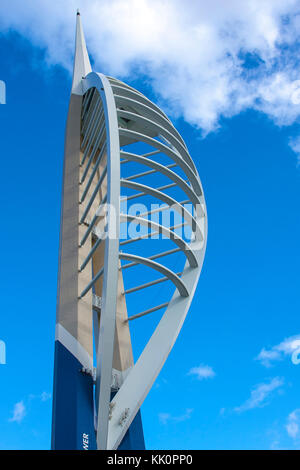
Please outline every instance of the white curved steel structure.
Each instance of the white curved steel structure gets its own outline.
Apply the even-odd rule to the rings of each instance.
[[[77,34],[77,44],[73,83],[73,93],[82,97],[80,108],[80,147],[78,237],[78,303],[85,303],[86,315],[94,310],[94,336],[96,343],[97,364],[95,401],[97,422],[97,449],[117,449],[172,349],[186,316],[197,286],[205,254],[207,235],[207,217],[203,190],[196,167],[181,136],[161,109],[135,89],[116,79],[91,71],[80,22],[78,17]],[[157,311],[163,312],[154,331],[135,364],[133,364],[130,336],[130,326],[133,321]],[[138,292],[144,292],[161,283],[173,285],[173,292],[168,298],[145,295],[149,303],[145,309],[137,309],[132,296]],[[135,279],[144,278],[147,271],[147,281],[128,288],[126,284],[126,273],[137,268]],[[164,213],[177,213],[177,226],[162,221],[152,220],[153,213],[160,216]],[[148,210],[133,215],[130,210],[131,201],[144,200]],[[174,256],[182,261],[181,271],[177,273],[166,261]],[[144,233],[135,237],[128,236],[128,227],[144,227]],[[130,166],[143,170],[136,174],[130,170]],[[121,237],[121,227],[125,227],[127,238]],[[163,237],[163,243],[156,243],[157,238]],[[183,234],[177,230],[183,228],[187,231]],[[112,386],[116,392],[111,399]],[[117,355],[122,366],[117,366]],[[151,255],[147,250],[153,247]]]

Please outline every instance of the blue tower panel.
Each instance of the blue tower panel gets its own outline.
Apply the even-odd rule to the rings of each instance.
[[[96,442],[94,426],[93,391],[93,381],[91,376],[81,373],[82,365],[59,341],[55,341],[55,362],[53,404],[52,433],[52,444],[51,446],[53,450],[96,450]]]
[[[145,450],[145,443],[143,430],[141,414],[140,410],[139,410],[127,431],[119,446],[117,450]],[[112,392],[111,399],[115,396],[117,392]]]
[[[119,450],[145,450],[145,445],[143,429],[142,424],[141,414],[140,410],[139,410],[126,433],[118,449]]]

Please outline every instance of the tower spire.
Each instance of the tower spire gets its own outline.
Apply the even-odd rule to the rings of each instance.
[[[81,20],[80,12],[77,9],[76,32],[75,52],[73,74],[72,91],[73,94],[82,95],[82,78],[92,71],[88,53],[87,50]]]

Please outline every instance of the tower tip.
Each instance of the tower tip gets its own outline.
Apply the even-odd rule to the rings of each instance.
[[[82,26],[80,12],[77,8],[76,32],[75,55],[74,63],[73,76],[72,93],[78,94],[82,94],[82,78],[92,71],[86,45]]]

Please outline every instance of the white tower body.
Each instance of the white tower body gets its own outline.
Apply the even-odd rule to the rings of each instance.
[[[78,13],[76,35],[76,47],[72,89],[66,135],[60,251],[56,340],[57,344],[53,420],[53,448],[71,447],[78,448],[91,448],[90,443],[95,440],[98,450],[118,449],[124,442],[141,406],[170,352],[180,331],[196,289],[205,254],[207,234],[207,217],[203,191],[197,169],[181,136],[161,109],[135,89],[116,79],[92,71]],[[69,385],[60,386],[64,372],[68,367],[73,368],[73,386],[78,398],[69,412],[82,417],[74,419],[75,426],[74,443],[64,444],[60,429],[59,413],[67,399]],[[134,364],[131,342],[131,325],[155,313],[161,314],[154,332]],[[147,211],[137,214],[132,212],[132,203],[144,200]],[[137,284],[127,289],[126,273],[134,270]],[[127,231],[135,226],[143,228],[143,234],[133,237]],[[164,286],[160,295],[152,295],[148,293],[157,285]],[[181,270],[175,271],[168,259],[181,261]],[[133,301],[133,296],[142,293],[146,305]],[[94,430],[87,423],[93,414]],[[172,225],[171,217],[178,222]],[[95,406],[91,412],[91,400]]]

